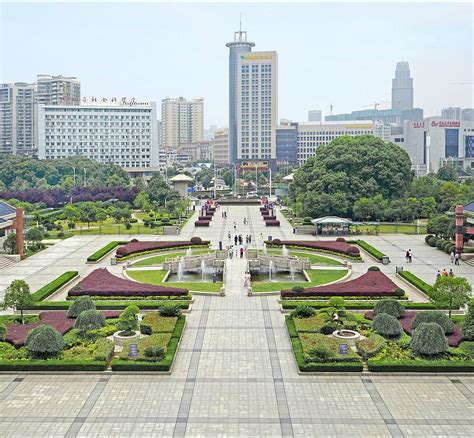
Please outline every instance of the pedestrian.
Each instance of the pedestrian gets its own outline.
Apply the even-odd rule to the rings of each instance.
[[[441,275],[440,270],[437,270],[436,278],[437,277],[438,279]]]
[[[228,254],[229,258],[232,259],[233,257],[233,246],[231,245],[229,249]]]
[[[242,246],[240,249],[240,258],[243,258],[244,253],[244,249]]]
[[[409,258],[409,263],[412,263],[413,254],[411,249],[408,250]]]
[[[409,261],[409,252],[407,249],[405,256],[407,264]]]
[[[450,255],[450,259],[451,263],[454,263],[455,257],[454,251],[451,251]]]
[[[247,236],[249,237],[249,244],[253,243],[252,242],[252,236],[251,235]]]
[[[455,257],[455,265],[459,265],[460,257],[460,253],[458,252],[456,252]]]
[[[216,278],[217,280],[216,275],[216,274],[214,271],[212,274],[212,282],[215,283],[216,283]]]
[[[238,241],[238,236],[236,235],[234,235],[234,244],[237,245]]]
[[[231,238],[231,233],[232,232],[228,231],[228,239],[230,242]]]
[[[242,237],[241,233],[238,237],[239,246],[240,245],[242,245],[243,240]]]
[[[444,268],[441,274],[443,277],[447,277],[448,275],[448,273],[446,269]]]
[[[243,224],[246,225],[246,218],[243,219]]]
[[[236,224],[234,221],[234,231],[236,231]]]
[[[454,277],[454,273],[452,269],[453,268],[450,268],[448,276],[449,274],[450,277]]]

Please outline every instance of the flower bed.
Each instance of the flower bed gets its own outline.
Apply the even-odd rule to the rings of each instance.
[[[266,243],[271,246],[279,246],[286,245],[287,247],[291,246],[293,247],[308,248],[314,250],[318,250],[329,251],[333,253],[346,255],[352,257],[360,257],[360,253],[359,249],[355,246],[351,245],[346,242],[330,241],[300,241],[282,240],[277,239]]]
[[[208,227],[210,224],[210,220],[197,220],[199,221],[195,221],[194,225],[197,227]]]
[[[265,220],[265,225],[268,226],[280,226],[280,221],[278,220]]]
[[[34,323],[24,324],[6,324],[6,331],[5,340],[17,347],[23,346],[27,336],[30,331],[35,328],[42,325],[50,325],[53,327],[62,335],[71,330],[74,324],[75,320],[67,317],[67,311],[48,311],[46,312],[40,312],[39,317],[40,321]],[[104,311],[103,313],[106,318],[117,318],[121,312],[116,311]]]
[[[32,297],[34,302],[39,302],[44,300],[55,292],[57,291],[74,278],[78,275],[78,271],[67,271],[54,280],[44,286],[34,293],[33,292]]]
[[[382,259],[387,256],[386,255],[378,250],[374,247],[363,240],[357,240],[353,241],[349,241],[349,243],[353,243],[358,245],[378,261],[382,261]]]
[[[204,216],[199,216],[198,219],[200,221],[210,221],[212,220],[212,216],[206,215]]]
[[[126,257],[135,254],[152,251],[156,251],[165,249],[186,247],[190,246],[203,245],[207,245],[211,242],[207,241],[200,241],[199,243],[195,243],[191,241],[148,241],[144,242],[136,241],[132,241],[124,246],[119,248],[116,252],[116,257],[119,258]]]
[[[124,245],[128,244],[128,241],[113,241],[108,244],[92,254],[87,258],[87,262],[94,263],[98,261],[104,257],[119,245]]]
[[[418,289],[429,297],[431,297],[433,287],[412,273],[408,271],[403,270],[403,271],[398,272],[398,275],[407,281]]]
[[[358,278],[343,283],[339,283],[331,285],[307,288],[301,293],[297,293],[290,290],[285,290],[281,291],[281,297],[296,297],[319,296],[359,296],[363,297],[382,296],[396,296],[399,288],[396,284],[380,271],[369,271]]]
[[[123,279],[113,275],[106,268],[101,268],[95,270],[91,273],[68,292],[68,296],[81,296],[85,295],[96,296],[132,296],[136,297],[145,296],[180,296],[187,295],[189,291],[186,289],[163,286],[150,285],[138,283],[134,281]]]

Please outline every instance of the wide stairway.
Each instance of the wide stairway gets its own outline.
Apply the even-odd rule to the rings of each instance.
[[[16,261],[10,258],[0,254],[0,271],[7,269],[17,263]]]

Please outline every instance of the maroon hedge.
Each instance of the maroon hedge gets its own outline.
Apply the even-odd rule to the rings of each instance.
[[[280,221],[278,220],[265,220],[265,225],[268,226],[280,226]]]
[[[272,242],[268,242],[269,244],[274,245],[279,245],[294,246],[311,249],[329,251],[346,255],[353,257],[360,257],[360,251],[356,246],[350,245],[346,242],[334,241],[293,241],[289,240],[283,241],[283,240],[278,243]]]
[[[202,226],[207,226],[207,228],[210,224],[210,220],[197,220],[199,221],[195,221],[194,225],[197,227]]]
[[[121,278],[114,275],[104,268],[100,268],[93,271],[85,278],[81,281],[68,292],[68,296],[82,296],[86,295],[93,296],[125,296],[129,297],[158,296],[182,296],[187,295],[189,291],[187,289],[138,283],[134,281]]]
[[[30,331],[35,328],[42,325],[49,325],[53,327],[62,335],[72,329],[74,324],[75,320],[67,317],[67,311],[49,311],[45,312],[40,312],[39,317],[40,321],[34,323],[24,324],[6,324],[6,331],[5,340],[17,347],[21,347],[25,342],[27,336]],[[103,311],[102,313],[107,318],[116,318],[120,316],[121,311]]]
[[[117,249],[116,253],[116,257],[119,258],[127,256],[138,253],[149,251],[183,247],[196,245],[190,241],[167,241],[169,242],[161,241],[160,242],[154,241],[131,241],[131,242]],[[209,241],[204,241],[201,243],[205,245],[209,244]]]
[[[378,296],[394,296],[398,286],[384,274],[380,271],[369,271],[358,278],[345,282],[331,285],[315,287],[305,288],[303,293],[296,293],[291,290],[285,290],[281,291],[281,297],[288,297],[325,296],[359,296],[363,297]]]

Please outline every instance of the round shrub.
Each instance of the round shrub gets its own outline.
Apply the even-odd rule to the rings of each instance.
[[[159,312],[160,316],[165,317],[176,317],[181,315],[181,310],[178,305],[169,304],[165,304],[159,308]]]
[[[380,313],[374,317],[373,322],[373,327],[376,333],[381,335],[387,338],[394,338],[399,336],[402,332],[402,327],[399,321],[393,316],[386,313]]]
[[[443,243],[441,248],[444,252],[445,251],[447,247],[451,245],[451,242],[450,241],[446,241],[444,242]]]
[[[368,271],[380,271],[380,268],[376,266],[370,266],[368,269]]]
[[[474,304],[469,304],[467,313],[466,313],[462,327],[462,332],[464,339],[469,340],[474,340]]]
[[[279,245],[281,244],[281,240],[279,239],[273,239],[271,242],[272,244]]]
[[[427,234],[429,235],[425,236],[425,243],[429,244],[429,240],[433,237],[435,237],[431,234]]]
[[[439,239],[436,243],[436,247],[441,250],[442,249],[444,244],[446,241],[443,239]]]
[[[138,239],[134,239],[136,238],[132,239],[131,238],[130,243],[134,243],[138,242]]]
[[[202,244],[202,240],[201,238],[196,236],[197,237],[192,237],[190,240],[191,243],[195,245],[199,245]]]
[[[397,300],[389,299],[384,299],[377,302],[374,308],[374,315],[376,315],[384,313],[392,316],[398,319],[403,317],[405,314],[405,308]]]
[[[346,242],[346,239],[342,237],[338,237],[336,240],[336,242]]]
[[[2,341],[2,343],[5,339],[6,332],[6,328],[4,324],[0,324],[0,341]]]
[[[304,225],[312,225],[312,221],[311,223],[312,218],[310,217],[304,217],[303,222]]]
[[[454,324],[446,314],[440,311],[426,311],[424,312],[419,312],[416,314],[412,324],[412,328],[415,329],[422,323],[435,323],[441,326],[445,334],[450,334],[454,332]]]
[[[353,246],[348,249],[347,254],[348,255],[352,257],[358,257],[360,256],[360,252],[359,249]]]
[[[414,330],[411,342],[411,347],[414,353],[423,356],[435,356],[443,353],[448,350],[448,345],[447,340],[440,325],[432,322],[428,323],[422,323]]]
[[[43,325],[38,327],[37,327],[30,331],[25,342],[28,353],[31,358],[44,359],[56,357],[64,347],[64,339],[58,331],[51,326],[47,325]]]
[[[302,286],[295,286],[291,289],[292,291],[293,292],[297,294],[300,294],[304,292],[304,287]]]
[[[291,314],[292,318],[308,318],[314,315],[315,314],[315,310],[308,306],[300,305],[295,308]]]
[[[138,318],[139,310],[138,306],[134,305],[128,305],[124,310],[119,317],[119,321],[117,325],[120,331],[120,335],[125,336],[130,336],[135,333],[138,327]]]
[[[158,361],[162,360],[165,356],[165,351],[163,347],[159,346],[149,346],[145,348],[144,352],[144,356],[146,360],[155,362]]]
[[[333,322],[329,322],[321,326],[320,331],[321,334],[327,335],[332,334],[332,333],[340,328],[338,324]]]
[[[83,332],[94,330],[104,327],[106,323],[104,315],[96,310],[90,309],[92,310],[87,310],[80,313],[77,318],[73,327]]]
[[[82,296],[75,300],[71,306],[68,310],[67,317],[70,318],[77,318],[80,313],[89,310],[96,310],[96,306],[92,300],[89,296]]]
[[[335,352],[326,344],[321,342],[314,347],[309,350],[306,358],[310,361],[319,362],[323,362],[328,361],[332,359],[336,356]]]
[[[428,243],[431,247],[435,247],[438,240],[439,240],[441,239],[435,236],[433,236],[428,239]]]
[[[401,297],[405,294],[405,292],[402,288],[398,287],[394,290],[394,294],[395,296],[400,298]]]

